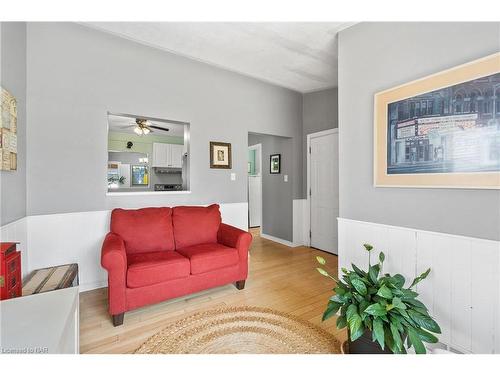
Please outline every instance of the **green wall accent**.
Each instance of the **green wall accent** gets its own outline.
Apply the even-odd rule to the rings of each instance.
[[[250,175],[255,175],[255,170],[256,154],[256,150],[249,150],[248,153],[248,161],[250,164],[250,171],[247,173]]]
[[[134,134],[115,132],[108,132],[108,151],[125,151],[146,153],[151,159],[152,155],[152,143],[184,144],[183,137],[150,135],[140,136]],[[128,150],[126,146],[128,141],[133,142],[133,147]]]

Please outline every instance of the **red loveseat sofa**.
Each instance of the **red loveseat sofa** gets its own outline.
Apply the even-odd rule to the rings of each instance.
[[[106,234],[101,253],[101,264],[108,272],[108,294],[109,310],[115,326],[123,324],[124,313],[133,309],[213,287],[235,282],[238,289],[243,289],[248,272],[248,252],[252,239],[251,234],[221,222],[221,217],[218,204],[206,207],[194,206],[182,206],[171,208],[146,208],[134,210],[114,209],[111,215],[110,233]]]

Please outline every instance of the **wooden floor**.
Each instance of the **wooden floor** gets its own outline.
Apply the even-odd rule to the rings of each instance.
[[[314,256],[321,255],[327,260],[326,269],[333,274],[337,273],[337,257],[317,250],[305,247],[291,248],[259,237],[253,229],[254,239],[250,252],[249,276],[244,290],[239,291],[232,285],[228,285],[150,306],[126,313],[124,324],[114,328],[107,312],[107,287],[86,292],[80,294],[80,353],[131,353],[148,338],[170,323],[198,311],[217,306],[226,305],[234,306],[247,305],[268,307],[292,314],[314,323],[335,334],[341,341],[345,341],[345,331],[336,331],[334,318],[322,323],[321,316],[332,292],[333,285],[331,280],[320,275],[315,269],[317,264]]]

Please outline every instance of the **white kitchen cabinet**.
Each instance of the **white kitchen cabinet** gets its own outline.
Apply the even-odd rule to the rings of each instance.
[[[153,160],[152,165],[153,167],[168,168],[182,168],[183,145],[173,144],[157,143],[153,143]]]
[[[152,166],[155,167],[168,167],[168,156],[169,152],[167,148],[168,145],[163,143],[153,143],[153,157]]]
[[[175,144],[169,144],[170,148],[170,157],[171,167],[176,168],[182,168],[182,157],[184,152],[184,148],[183,145]]]

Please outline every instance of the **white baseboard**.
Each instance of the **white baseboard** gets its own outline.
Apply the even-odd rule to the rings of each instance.
[[[363,248],[364,243],[373,244],[375,253],[371,255],[374,260],[380,250],[387,254],[383,272],[402,274],[409,281],[430,267],[431,271],[428,277],[417,286],[417,292],[441,327],[442,333],[439,337],[440,341],[452,349],[465,353],[500,353],[500,241],[495,241],[483,239],[361,221],[338,218],[339,238],[339,269],[343,267],[350,268],[351,262],[366,269],[369,255]]]
[[[80,293],[88,291],[105,287],[107,287],[107,279],[106,281],[102,281],[93,283],[81,284],[79,286],[79,291]]]
[[[290,247],[294,247],[301,246],[293,243],[293,242],[276,237],[263,233],[261,233],[261,237],[281,244]]]

